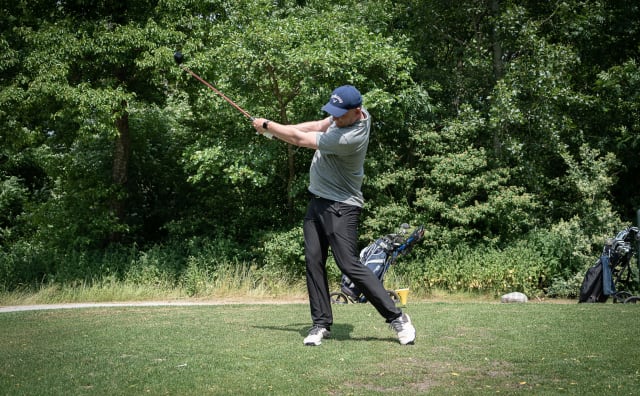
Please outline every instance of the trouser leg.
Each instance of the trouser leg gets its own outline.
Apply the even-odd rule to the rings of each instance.
[[[339,268],[356,286],[381,315],[389,322],[400,316],[403,312],[395,304],[380,281],[370,269],[360,263],[357,245],[357,232],[361,208],[323,199],[312,199],[309,204],[304,222],[305,256],[307,276],[307,286],[312,320],[314,324],[328,328],[333,324],[333,320],[326,266],[329,245]]]
[[[316,214],[322,210],[322,201],[312,199],[309,204],[303,226],[307,285],[312,323],[316,325],[328,328],[333,324],[332,312],[326,266],[329,245],[322,225],[322,221]]]
[[[359,218],[361,209],[357,207],[340,203],[334,203],[334,210],[324,212],[323,215],[327,237],[337,264],[341,271],[350,279],[366,298],[389,323],[403,313],[395,304],[381,282],[370,269],[360,263],[357,245],[357,237]]]

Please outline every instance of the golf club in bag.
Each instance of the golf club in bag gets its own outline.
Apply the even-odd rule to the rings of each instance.
[[[415,245],[423,239],[425,230],[423,225],[412,228],[407,224],[403,223],[398,233],[389,234],[379,238],[368,246],[361,250],[360,255],[360,263],[371,270],[380,282],[384,284],[384,277],[391,265],[395,264],[398,258],[407,254],[412,250]],[[366,298],[357,287],[347,276],[343,274],[341,279],[340,290],[335,292],[330,293],[331,303],[336,304],[363,303],[367,302]],[[399,296],[395,290],[387,290],[387,292],[394,302],[400,301]]]
[[[605,303],[609,297],[613,297],[613,302],[636,303],[640,300],[640,295],[632,293],[637,291],[640,285],[632,268],[632,259],[634,255],[640,271],[640,258],[638,257],[640,245],[640,229],[636,227],[627,227],[616,234],[616,236],[607,240],[600,256],[594,265],[587,270],[580,290],[579,303]]]
[[[184,56],[181,51],[176,51],[174,54],[174,60],[184,71],[188,73],[210,89],[240,112],[246,117],[253,122],[254,117],[219,90],[211,84],[182,64],[184,60]],[[268,133],[263,134],[268,138],[272,138],[272,135]]]

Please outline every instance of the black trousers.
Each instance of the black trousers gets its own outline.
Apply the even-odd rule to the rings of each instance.
[[[370,269],[360,264],[357,243],[357,234],[361,208],[354,206],[317,197],[313,197],[310,201],[304,220],[304,237],[307,283],[312,321],[314,325],[330,328],[333,323],[333,319],[329,287],[327,277],[326,263],[330,247],[339,268],[343,274],[347,275],[386,321],[390,322],[403,314],[388,294],[383,285]]]

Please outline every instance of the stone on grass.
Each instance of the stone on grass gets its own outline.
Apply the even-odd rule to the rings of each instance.
[[[524,303],[528,301],[528,299],[526,295],[522,293],[518,292],[512,292],[510,293],[504,294],[501,298],[501,302],[504,303]]]

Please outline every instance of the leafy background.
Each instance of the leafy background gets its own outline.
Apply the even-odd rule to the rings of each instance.
[[[638,65],[640,13],[637,1],[526,1],[466,0],[461,2],[404,0],[351,1],[283,0],[147,0],[130,3],[25,0],[2,3],[0,50],[0,284],[3,290],[53,283],[89,282],[112,277],[121,281],[183,284],[200,276],[211,282],[219,268],[247,267],[268,276],[298,280],[304,275],[300,223],[304,212],[310,151],[257,137],[245,118],[173,64],[173,52],[179,48],[186,56],[186,65],[252,113],[288,124],[325,116],[320,110],[334,86],[349,83],[357,85],[374,120],[364,190],[367,201],[361,228],[362,246],[405,223],[426,225],[426,240],[397,272],[415,288],[494,292],[505,290],[571,295],[582,272],[595,261],[605,239],[633,221],[640,205],[638,172],[640,71]]]

